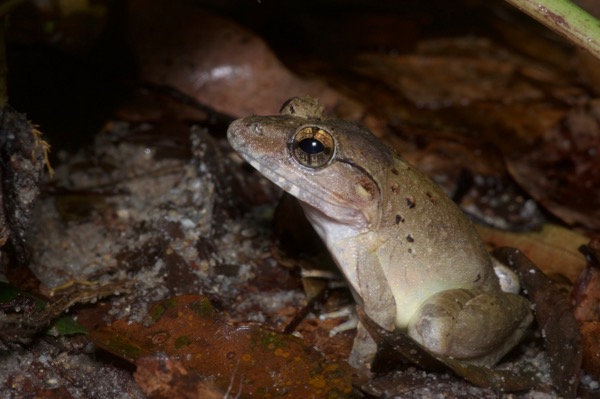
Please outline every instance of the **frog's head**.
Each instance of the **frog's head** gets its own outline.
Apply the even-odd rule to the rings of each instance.
[[[276,116],[251,116],[237,120],[228,128],[228,140],[237,152],[264,175],[280,187],[299,199],[303,203],[303,207],[324,221],[351,226],[353,230],[362,232],[379,225],[382,191],[381,180],[387,167],[392,163],[392,152],[368,131],[355,123],[332,119],[323,119],[309,115],[295,115],[285,114]]]

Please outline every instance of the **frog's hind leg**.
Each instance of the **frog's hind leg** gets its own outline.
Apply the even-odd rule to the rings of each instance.
[[[520,341],[533,318],[528,300],[521,296],[500,291],[492,293],[463,289],[453,289],[438,293],[422,304],[410,321],[408,328],[408,335],[432,352],[475,364],[492,366]]]

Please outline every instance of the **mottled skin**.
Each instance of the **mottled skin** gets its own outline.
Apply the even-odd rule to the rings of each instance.
[[[472,224],[438,186],[358,124],[341,120],[324,118],[321,109],[309,98],[294,98],[284,105],[279,116],[249,116],[233,122],[228,131],[229,142],[240,155],[274,183],[299,199],[307,217],[323,240],[350,285],[356,302],[364,306],[366,314],[384,328],[404,332],[432,352],[482,365],[493,365],[520,340],[532,318],[528,301],[519,295],[502,291],[491,260]],[[296,132],[326,132],[303,143],[305,147],[322,137],[326,148],[331,143],[331,154],[310,165],[303,164],[296,154],[303,152],[294,143]],[[376,346],[360,325],[350,361],[357,367],[368,366]],[[315,153],[321,148],[317,143]]]

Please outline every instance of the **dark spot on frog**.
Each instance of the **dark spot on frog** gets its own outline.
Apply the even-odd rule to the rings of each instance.
[[[481,280],[481,276],[478,272],[477,277],[473,282],[477,282]]]
[[[397,175],[399,175],[399,173],[397,169],[394,168],[391,170],[392,174]]]
[[[411,243],[415,242],[414,241],[414,237],[413,239],[412,235],[408,234],[410,235],[407,235],[406,240]]]
[[[409,247],[408,249],[408,253],[411,254],[413,253],[412,247]]]
[[[426,195],[428,199],[429,199],[432,204],[435,204],[436,202],[435,198],[433,196],[430,192],[426,192]]]
[[[406,198],[405,196],[406,203],[409,209],[411,209],[415,207],[416,205],[416,203],[413,197],[411,196],[407,196]]]
[[[404,218],[401,215],[397,214],[395,218],[395,223],[398,224],[401,222],[404,222]]]

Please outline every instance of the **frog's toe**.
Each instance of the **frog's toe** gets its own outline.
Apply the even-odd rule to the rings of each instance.
[[[359,319],[356,313],[354,305],[349,305],[341,308],[336,311],[326,313],[319,316],[319,319],[324,320],[335,318],[347,318],[343,322],[330,330],[329,335],[334,336],[339,333],[353,329],[357,327]]]

